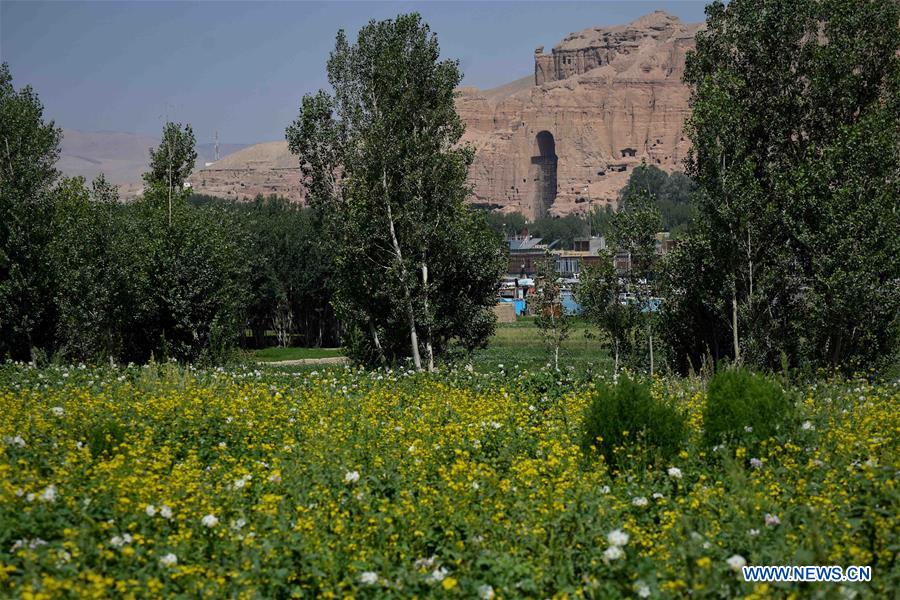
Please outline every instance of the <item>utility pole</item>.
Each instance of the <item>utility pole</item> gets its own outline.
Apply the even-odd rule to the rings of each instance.
[[[170,228],[172,224],[172,146],[171,135],[166,134],[169,132],[165,131],[163,135],[167,135],[167,151],[168,175],[168,224]]]

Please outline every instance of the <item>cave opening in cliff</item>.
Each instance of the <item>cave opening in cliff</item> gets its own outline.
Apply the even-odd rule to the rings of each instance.
[[[535,137],[536,150],[531,160],[535,185],[535,192],[533,210],[535,219],[546,214],[556,198],[557,192],[557,168],[558,158],[555,151],[555,141],[553,135],[547,131],[539,131]]]

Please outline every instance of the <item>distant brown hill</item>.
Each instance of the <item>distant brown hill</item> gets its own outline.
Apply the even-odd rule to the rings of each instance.
[[[282,140],[256,144],[237,151],[208,166],[194,172],[189,179],[196,192],[235,200],[250,200],[261,194],[265,196],[276,194],[298,202],[303,200],[304,190],[300,183],[298,159],[289,152],[287,142]]]
[[[142,173],[147,170],[149,162],[149,148],[158,146],[160,139],[137,134],[118,132],[87,132],[71,129],[63,129],[60,159],[56,166],[65,176],[82,176],[90,181],[102,172],[111,183],[125,185],[128,189],[139,188]],[[196,168],[202,168],[206,162],[212,161],[214,157],[214,144],[210,143],[197,144],[198,159]],[[221,143],[220,148],[220,155],[233,153],[247,146],[246,144]]]

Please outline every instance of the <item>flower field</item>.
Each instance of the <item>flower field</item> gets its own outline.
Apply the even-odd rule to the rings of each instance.
[[[737,445],[709,449],[701,443],[705,387],[701,380],[658,379],[652,394],[671,399],[687,418],[690,432],[683,451],[667,463],[611,469],[580,449],[582,417],[597,381],[584,376],[453,370],[438,375],[340,369],[295,374],[246,370],[195,371],[167,365],[125,369],[0,367],[0,597],[429,597],[502,598],[525,597],[887,597],[900,587],[897,478],[900,389],[897,384],[829,380],[794,389],[798,420],[756,447]],[[738,573],[742,564],[872,565],[872,582],[836,584],[748,584]]]

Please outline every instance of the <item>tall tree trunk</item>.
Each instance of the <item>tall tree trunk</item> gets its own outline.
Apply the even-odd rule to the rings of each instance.
[[[385,196],[385,202],[390,234],[396,259],[400,267],[401,283],[404,293],[409,328],[412,357],[416,370],[422,370],[421,360],[418,343],[418,336],[416,328],[415,318],[410,291],[408,286],[406,269],[401,250],[396,234],[390,201],[388,197],[386,170],[383,170],[383,185]]]
[[[376,329],[373,323],[369,320],[369,327],[374,343],[379,355],[380,363],[385,364],[386,362],[384,352]]]
[[[735,364],[740,363],[739,334],[738,329],[738,306],[736,285],[736,281],[732,283],[732,319],[733,341],[734,360]]]
[[[618,338],[615,338],[614,343],[614,367],[613,382],[617,383],[618,378],[619,360],[619,342]]]
[[[422,277],[424,293],[424,301],[425,313],[428,319],[426,327],[426,342],[425,342],[428,365],[428,372],[434,372],[434,356],[432,342],[432,336],[431,319],[428,313],[428,269],[427,264],[423,262],[421,266]]]
[[[648,323],[649,350],[650,364],[650,375],[652,379],[654,372],[654,357],[653,340],[652,327]]]

